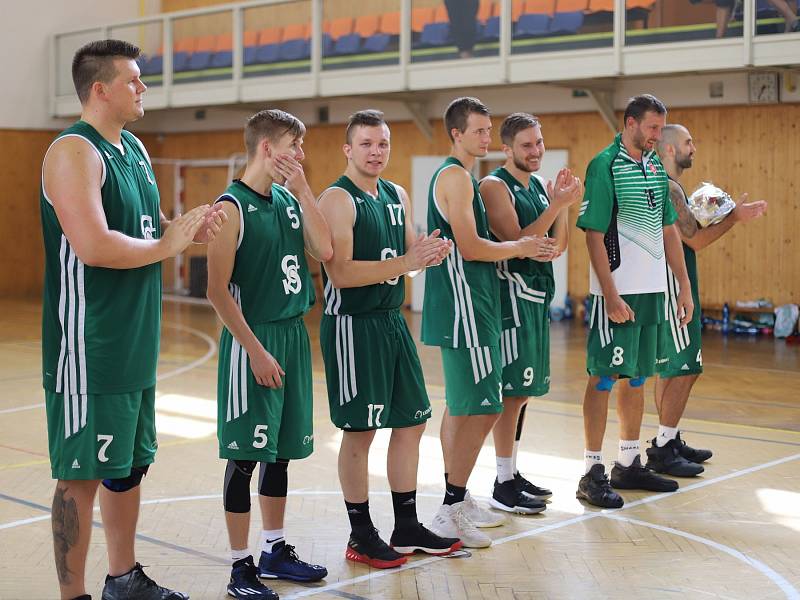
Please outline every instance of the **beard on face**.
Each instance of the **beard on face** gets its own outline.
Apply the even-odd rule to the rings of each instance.
[[[682,155],[676,155],[676,164],[683,169],[688,169],[692,167],[693,160],[693,156],[689,153]]]
[[[515,156],[513,156],[513,163],[517,169],[527,172],[532,172],[531,168],[528,166],[524,160],[520,160]]]

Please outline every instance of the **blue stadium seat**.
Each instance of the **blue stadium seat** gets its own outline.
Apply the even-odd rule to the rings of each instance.
[[[189,70],[188,66],[190,54],[187,52],[180,51],[178,52],[174,52],[173,57],[173,72],[180,72]]]
[[[243,59],[244,65],[248,65],[257,63],[256,58],[258,50],[258,47],[254,46],[244,47]]]
[[[582,11],[572,11],[570,12],[556,12],[553,16],[548,29],[550,33],[577,33],[583,24],[584,14]]]
[[[357,33],[352,33],[341,37],[336,40],[333,46],[332,53],[334,55],[348,55],[357,53],[361,44],[361,36]]]
[[[525,37],[542,35],[548,32],[548,27],[550,23],[550,17],[546,14],[538,14],[528,13],[520,16],[518,21],[514,30],[514,37]]]
[[[425,24],[421,34],[419,45],[433,47],[445,45],[448,41],[449,27],[449,23],[429,23]]]
[[[500,16],[495,16],[487,19],[483,28],[479,32],[479,37],[480,41],[489,42],[494,42],[499,40],[500,34]]]
[[[161,74],[163,71],[163,55],[154,55],[156,56],[144,57],[143,58],[140,65],[141,74],[145,76],[150,75]]]
[[[276,62],[281,59],[279,58],[281,44],[277,43],[272,43],[259,46],[255,49],[256,51],[254,58],[254,64],[266,64]]]
[[[365,52],[376,53],[385,51],[388,47],[392,37],[388,34],[380,33],[367,37],[364,41],[362,50]]]
[[[189,57],[186,70],[193,71],[202,70],[208,68],[211,58],[211,52],[205,51],[200,51],[194,52]]]
[[[309,58],[310,54],[310,40],[306,39],[295,39],[280,43],[278,50],[278,56],[279,60],[284,61],[299,60]]]
[[[228,50],[226,51],[218,51],[213,54],[210,61],[210,68],[227,68],[232,67],[232,51]]]

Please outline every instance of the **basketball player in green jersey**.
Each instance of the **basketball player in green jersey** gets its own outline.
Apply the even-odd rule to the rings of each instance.
[[[232,572],[227,592],[235,598],[270,600],[278,596],[259,581],[257,576],[307,582],[320,580],[328,574],[326,568],[301,561],[291,545],[285,543],[283,530],[287,492],[289,460],[306,458],[313,451],[313,392],[310,344],[302,317],[314,303],[314,291],[304,251],[323,262],[332,259],[331,232],[317,206],[302,169],[304,125],[296,117],[280,110],[264,110],[249,118],[244,134],[248,160],[242,179],[234,181],[218,199],[228,217],[228,224],[208,249],[208,297],[225,326],[221,332],[218,377],[218,436],[220,457],[227,460],[223,491],[226,521],[232,553]],[[258,568],[247,547],[250,515],[250,482],[256,463],[260,463],[259,491],[262,525]]]
[[[455,245],[443,268],[434,269],[426,274],[422,324],[422,342],[441,348],[446,391],[446,407],[440,432],[444,458],[446,489],[443,503],[433,520],[431,530],[442,536],[460,538],[466,547],[487,547],[492,540],[475,526],[495,526],[505,522],[501,516],[481,508],[467,493],[467,484],[482,444],[502,411],[500,335],[501,331],[500,288],[494,262],[515,258],[553,258],[552,241],[539,237],[524,237],[514,241],[498,242],[491,240],[486,212],[476,181],[471,173],[477,158],[487,155],[492,125],[488,109],[477,98],[463,97],[452,101],[444,114],[444,124],[452,144],[451,153],[434,175],[430,185],[428,208],[428,231],[438,230]]]
[[[324,266],[325,308],[319,337],[325,364],[331,420],[343,432],[337,467],[351,529],[345,558],[377,568],[393,568],[406,562],[405,554],[421,551],[433,554],[446,554],[462,546],[459,540],[436,536],[417,521],[416,492],[420,440],[431,412],[416,347],[400,310],[405,296],[404,274],[442,263],[451,246],[436,233],[415,237],[407,211],[409,197],[402,187],[380,177],[388,163],[390,152],[390,131],[380,111],[366,110],[357,112],[349,118],[343,150],[348,162],[345,173],[320,196],[320,206],[333,232],[334,257]],[[369,450],[378,428],[392,429],[387,460],[387,468],[396,524],[388,547],[373,524],[369,511],[368,464]]]
[[[102,595],[103,599],[183,599],[189,596],[160,587],[147,577],[135,559],[134,545],[142,479],[157,452],[154,404],[161,315],[161,260],[179,254],[190,242],[209,242],[221,227],[225,215],[205,205],[169,222],[160,211],[158,190],[149,157],[141,142],[122,127],[143,117],[142,95],[146,89],[139,77],[138,48],[120,40],[90,42],[75,53],[72,68],[73,81],[82,107],[81,119],[58,136],[44,156],[40,201],[45,253],[42,352],[50,455],[53,477],[58,480],[52,507],[52,524],[56,565],[62,599],[89,598],[84,585],[85,565],[93,519],[93,504],[100,482],[100,505],[110,567]]]
[[[693,305],[679,233],[674,225],[677,216],[669,198],[667,175],[654,149],[666,120],[666,106],[652,95],[645,94],[631,98],[624,113],[622,133],[592,160],[587,168],[586,189],[577,224],[585,230],[590,262],[590,290],[593,302],[587,346],[587,371],[589,376],[583,404],[585,439],[585,474],[580,481],[576,496],[594,505],[606,508],[619,508],[625,502],[612,488],[669,492],[678,489],[675,481],[658,476],[641,464],[639,440],[643,409],[643,384],[665,359],[657,331],[665,316],[666,264],[672,269],[680,283],[681,291],[676,300],[676,311],[681,327],[691,320]],[[619,455],[608,482],[602,455],[610,391],[616,382],[619,386],[617,408],[620,424]]]
[[[549,391],[550,379],[549,307],[553,297],[555,286],[552,263],[526,259],[512,259],[498,263],[501,291],[502,326],[501,347],[503,386],[503,411],[493,429],[497,468],[491,505],[501,510],[533,515],[547,508],[543,500],[553,495],[550,490],[536,486],[522,476],[516,468],[516,458],[529,396],[543,396]],[[550,236],[556,242],[554,252],[561,253],[566,249],[569,237],[568,209],[582,197],[582,183],[566,168],[558,172],[555,182],[546,182],[534,174],[541,166],[545,148],[538,118],[526,113],[513,113],[502,122],[500,134],[506,162],[480,182],[480,191],[485,203],[491,231],[496,238],[503,241],[514,240],[526,235]]]
[[[662,325],[660,331],[666,339],[667,363],[660,367],[655,389],[655,399],[659,417],[659,431],[646,452],[648,456],[647,466],[657,472],[678,476],[690,476],[702,472],[702,468],[691,464],[704,462],[713,456],[710,450],[691,448],[681,438],[678,425],[684,412],[692,387],[702,372],[701,317],[696,253],[724,235],[737,223],[745,223],[761,216],[766,212],[767,203],[763,201],[747,203],[745,194],[731,214],[719,223],[701,229],[688,207],[686,194],[679,182],[684,170],[691,168],[696,149],[689,131],[681,125],[670,124],[664,127],[658,146],[658,154],[670,179],[669,184],[670,200],[678,216],[676,223],[683,242],[684,255],[695,307],[691,322],[680,327],[673,307],[680,287],[674,275],[668,268],[668,318]]]

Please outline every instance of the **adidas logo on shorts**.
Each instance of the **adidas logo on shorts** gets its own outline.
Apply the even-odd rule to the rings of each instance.
[[[343,427],[343,429],[351,428],[351,425],[348,423],[346,423]]]
[[[234,441],[227,445],[227,447],[228,449],[237,450],[239,449],[238,445],[236,441]]]
[[[681,370],[689,370],[689,368],[688,364],[684,363],[682,367],[681,366]]]
[[[513,386],[509,383],[507,383],[503,389],[505,390],[509,390],[513,389]]]
[[[491,402],[487,399],[486,398],[481,402],[481,406],[491,406]]]
[[[74,459],[71,468],[74,469],[79,469],[81,468],[79,463],[77,459]]]

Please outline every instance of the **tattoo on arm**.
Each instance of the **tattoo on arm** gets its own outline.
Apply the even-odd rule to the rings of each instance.
[[[690,238],[694,236],[698,228],[696,220],[689,210],[687,200],[683,191],[677,183],[670,181],[669,186],[670,200],[678,215],[678,218],[676,223],[682,236],[686,238]]]
[[[53,536],[55,560],[57,572],[60,583],[65,584],[71,583],[71,573],[67,564],[67,555],[72,547],[76,545],[78,541],[79,524],[77,506],[74,498],[65,499],[66,488],[57,488],[53,500],[51,517]]]

